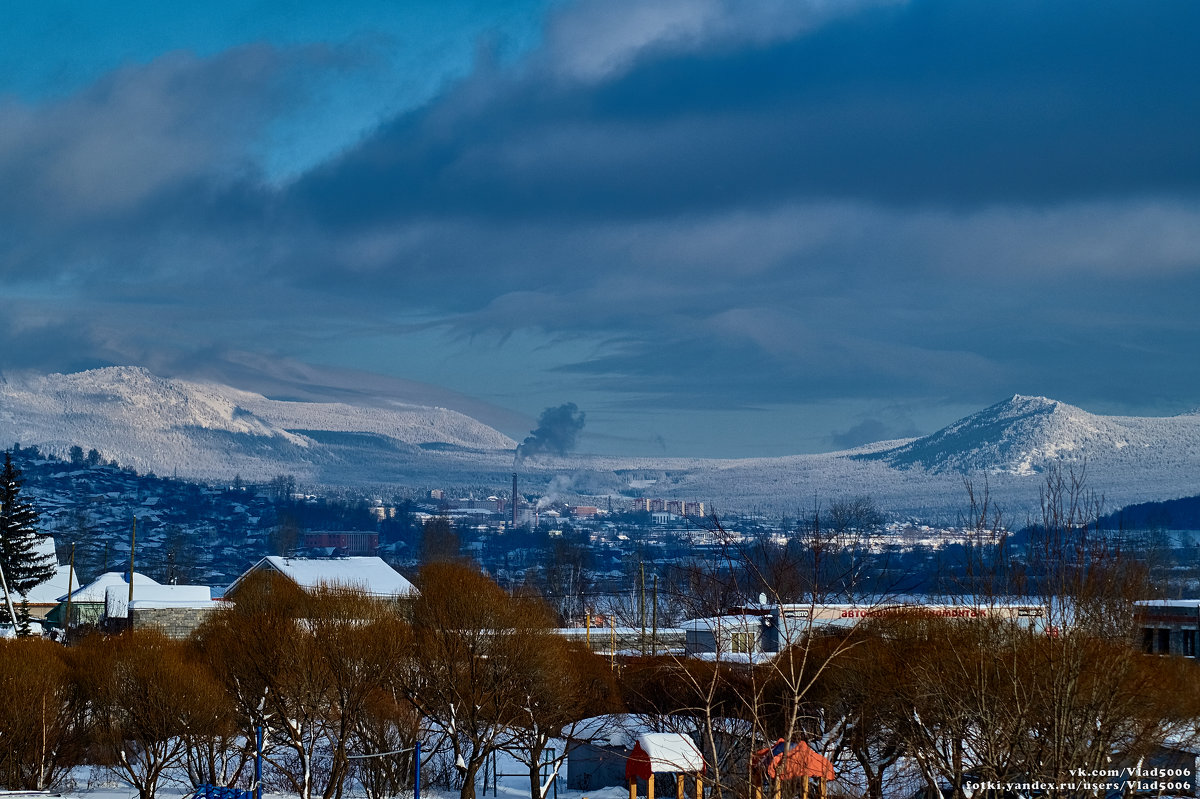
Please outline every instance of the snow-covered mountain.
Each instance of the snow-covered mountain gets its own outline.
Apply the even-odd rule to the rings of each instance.
[[[375,471],[378,481],[387,482],[386,467],[393,461],[432,450],[513,451],[516,441],[461,413],[442,408],[396,403],[390,408],[365,408],[342,403],[280,401],[222,385],[161,378],[137,367],[112,367],[68,374],[0,376],[0,442],[30,444],[64,455],[71,445],[98,449],[104,456],[141,471],[172,472],[198,479],[228,479],[237,473],[249,480],[287,473],[334,483],[356,482]]]
[[[1003,510],[1007,523],[1019,524],[1036,515],[1047,469],[1056,464],[1073,469],[1088,490],[1100,495],[1109,510],[1133,503],[1200,495],[1200,413],[1167,417],[1126,417],[1097,415],[1051,399],[1018,395],[964,418],[926,437],[873,444],[842,452],[783,457],[724,460],[676,459],[609,460],[614,474],[628,478],[622,491],[651,482],[652,495],[704,499],[720,509],[757,509],[773,513],[800,514],[835,498],[868,495],[889,512],[932,521],[952,522],[967,510],[968,500],[963,480],[988,483],[992,502]],[[599,473],[600,459],[591,460],[592,475]]]
[[[1053,462],[1086,462],[1091,466],[1109,469],[1124,465],[1131,469],[1152,467],[1157,461],[1200,463],[1200,414],[1193,413],[1163,418],[1100,416],[1049,398],[1017,395],[956,422],[932,434],[897,446],[856,457],[874,459],[902,468],[918,466],[929,472],[984,472],[1029,475],[1040,472]]]
[[[840,497],[868,494],[891,513],[952,520],[966,502],[962,477],[987,475],[994,497],[1015,518],[1035,509],[1043,472],[1051,463],[1086,464],[1087,486],[1106,495],[1108,507],[1200,494],[1200,413],[1161,418],[1101,416],[1043,397],[1015,396],[921,438],[879,443],[843,452],[771,458],[720,459],[571,455],[564,457],[540,456],[523,459],[518,468],[524,491],[557,493],[568,499],[608,497],[616,508],[639,495],[704,501],[709,509],[793,514],[807,506]],[[363,488],[506,487],[512,477],[514,440],[466,415],[442,408],[371,400],[371,404],[276,400],[220,384],[158,378],[143,369],[119,367],[67,375],[0,377],[0,446],[35,444],[63,456],[75,444],[140,471],[212,481],[230,481],[235,474],[250,482],[290,473],[306,484]]]

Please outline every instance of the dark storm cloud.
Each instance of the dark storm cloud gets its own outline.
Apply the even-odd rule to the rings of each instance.
[[[104,213],[118,216],[154,193],[157,187],[197,174],[208,176],[232,166],[220,163],[236,154],[246,135],[237,126],[254,123],[253,103],[262,95],[261,87],[278,69],[278,59],[265,48],[249,48],[207,61],[181,53],[168,55],[148,65],[121,69],[69,99],[37,105],[10,100],[0,111],[5,120],[0,146],[4,178],[25,192],[5,194],[3,210],[8,214],[40,201],[40,212],[58,206],[64,214]]]
[[[5,343],[0,349],[0,371],[19,370],[61,371],[66,372],[112,365],[111,356],[118,354],[108,350],[102,336],[85,320],[76,319],[42,318],[7,304],[0,307],[5,312],[0,321],[0,340]]]
[[[607,217],[666,213],[829,197],[902,205],[1049,202],[1135,192],[1194,194],[1200,181],[1200,157],[1191,135],[1200,123],[1200,72],[1191,39],[1200,28],[1200,7],[1186,2],[1054,3],[927,0],[902,7],[869,8],[796,38],[758,47],[684,53],[639,60],[623,72],[589,83],[553,79],[553,64],[537,63],[518,76],[483,75],[425,111],[398,121],[341,161],[307,179],[297,192],[319,217],[337,225],[417,213],[466,214],[494,217],[594,214]]]
[[[1200,348],[1200,330],[1185,300],[1200,293],[1200,60],[1200,5],[1189,2],[915,0],[905,4],[804,4],[609,0],[563,4],[548,23],[542,49],[507,67],[482,59],[472,75],[416,111],[386,121],[340,156],[285,185],[267,184],[250,154],[281,109],[303,96],[306,75],[342,67],[323,49],[246,47],[206,59],[179,53],[120,70],[74,96],[40,105],[0,102],[1,274],[56,294],[76,313],[99,298],[122,305],[126,319],[73,342],[55,332],[42,348],[100,360],[160,344],[201,355],[251,341],[261,350],[285,354],[298,343],[361,334],[396,337],[430,326],[497,340],[530,329],[549,342],[589,340],[596,354],[564,362],[550,375],[635,402],[711,409],[845,397],[929,397],[988,402],[1017,389],[1079,401],[1083,393],[1130,399],[1149,386],[1166,396],[1200,394],[1200,379],[1177,366]],[[166,316],[169,330],[146,336]],[[1142,380],[1112,380],[1132,369]]]
[[[1085,343],[1095,322],[1080,321],[1066,367],[1036,354],[1020,360],[992,333],[978,336],[980,300],[1036,318],[1034,342],[1061,324],[1044,277],[1066,272],[1077,282],[1052,286],[1072,302],[1117,305],[1127,290],[1107,280],[1127,275],[1170,281],[1200,269],[1200,157],[1187,134],[1200,120],[1200,82],[1179,79],[1197,71],[1188,32],[1200,30],[1197,8],[1186,5],[921,3],[866,8],[795,36],[755,42],[754,47],[681,45],[678,39],[590,71],[546,57],[515,73],[482,73],[422,112],[406,116],[292,188],[290,208],[341,249],[314,260],[312,279],[413,288],[426,296],[448,281],[456,288],[439,301],[463,330],[501,334],[526,324],[562,335],[591,333],[611,338],[605,354],[561,367],[601,390],[647,393],[681,405],[723,405],[872,393],[992,396],[1021,374],[1055,378],[1099,357]],[[1193,327],[1165,345],[1163,366],[1197,341]],[[724,377],[721,391],[703,391],[715,374]]]
[[[949,393],[964,385],[986,396],[1003,387],[997,363],[968,351],[954,350],[951,345],[928,349],[889,339],[884,329],[877,336],[857,329],[863,317],[855,316],[853,326],[822,314],[819,321],[803,311],[737,307],[690,326],[691,336],[660,341],[650,329],[613,345],[611,354],[562,367],[562,371],[581,377],[587,385],[608,391],[637,390],[638,402],[646,402],[649,394],[663,407],[698,408],[742,407],[874,394],[884,384],[890,397],[915,397],[932,391]],[[664,352],[669,354],[669,368],[665,368]]]
[[[230,233],[262,219],[274,201],[258,182],[261,176],[248,150],[280,111],[302,96],[302,84],[316,70],[337,68],[339,57],[322,47],[281,50],[255,44],[203,59],[185,52],[169,53],[147,64],[125,66],[71,96],[38,102],[10,99],[0,101],[0,211],[6,223],[0,235],[0,274],[22,279],[43,278],[54,271],[74,281],[102,285],[132,277],[157,277],[171,261],[187,272],[208,271],[221,262],[204,256],[230,246]]]

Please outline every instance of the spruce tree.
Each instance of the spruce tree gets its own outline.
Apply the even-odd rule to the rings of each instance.
[[[0,561],[10,595],[24,597],[35,586],[53,576],[56,569],[55,559],[38,551],[39,535],[36,529],[38,514],[33,504],[20,496],[23,483],[20,470],[14,466],[10,452],[6,452],[4,466],[0,474]],[[0,621],[9,622],[7,606],[0,602]]]
[[[16,624],[16,633],[18,637],[23,637],[28,636],[32,633],[31,622],[32,618],[27,597],[23,596],[19,605],[16,606],[17,623]],[[5,606],[5,614],[8,610]]]

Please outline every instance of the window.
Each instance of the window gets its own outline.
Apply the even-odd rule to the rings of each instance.
[[[1169,654],[1171,650],[1170,645],[1170,635],[1171,631],[1168,629],[1158,629],[1158,653],[1163,654]]]
[[[731,652],[738,653],[752,654],[755,650],[756,636],[754,632],[732,632],[730,638],[730,642]]]
[[[1192,657],[1196,657],[1196,641],[1197,631],[1193,630],[1179,631],[1181,655]]]

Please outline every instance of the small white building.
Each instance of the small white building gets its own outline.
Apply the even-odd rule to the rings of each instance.
[[[172,606],[201,606],[213,603],[209,586],[190,585],[164,585],[158,584],[139,587],[135,582],[133,607]],[[105,592],[105,617],[111,619],[127,619],[129,611],[129,594],[126,586],[109,586]]]
[[[678,625],[685,631],[685,650],[688,655],[711,653],[718,656],[733,655],[753,655],[763,651],[763,622],[761,616],[738,614],[687,620]]]
[[[111,586],[106,590],[105,621],[118,627],[123,626],[135,629],[156,628],[169,637],[180,639],[188,637],[204,620],[212,612],[221,606],[220,602],[213,600],[210,587],[195,585],[161,585],[137,587],[135,583],[135,592],[132,604],[128,601],[127,586]]]
[[[65,620],[66,606],[70,605],[70,625],[74,627],[81,624],[97,624],[101,622],[105,614],[108,591],[112,588],[118,591],[123,591],[127,600],[129,591],[128,572],[105,572],[90,583],[71,592],[69,596],[65,593],[58,597],[60,609],[55,610],[55,617],[60,624]],[[162,587],[156,581],[145,575],[134,572],[133,583],[135,598],[145,589],[151,587]]]

